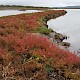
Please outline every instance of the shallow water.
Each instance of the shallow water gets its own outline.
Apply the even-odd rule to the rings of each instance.
[[[67,14],[58,18],[49,20],[47,23],[49,27],[50,28],[51,28],[57,32],[60,33],[64,34],[70,37],[66,40],[63,41],[67,42],[71,43],[71,47],[68,49],[73,52],[74,51],[76,51],[80,49],[80,9],[75,9],[77,10],[73,9],[72,10],[70,9],[65,10],[67,11]]]
[[[0,17],[5,16],[14,15],[24,13],[31,13],[38,12],[42,12],[39,10],[27,10],[23,11],[15,10],[0,10]]]

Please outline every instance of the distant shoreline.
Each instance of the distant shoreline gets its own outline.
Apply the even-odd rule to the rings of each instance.
[[[9,9],[13,10],[11,9],[18,10],[22,10],[20,11],[28,10],[32,10],[30,9],[34,10],[37,9],[35,10],[39,10],[50,9],[47,7],[40,7],[28,6],[18,6],[14,5],[10,6],[11,5],[7,5],[3,6],[5,5],[0,5],[0,10],[7,10]]]
[[[34,10],[37,9],[35,10],[40,10],[53,9],[80,9],[80,8],[72,7],[41,7],[29,6],[24,6],[12,5],[0,5],[0,10],[6,10],[10,9],[13,10],[11,9],[23,11],[28,10],[32,10],[30,9]]]

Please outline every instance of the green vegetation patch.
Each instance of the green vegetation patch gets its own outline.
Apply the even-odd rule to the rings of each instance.
[[[43,27],[38,27],[37,30],[37,32],[48,35],[52,30],[47,28],[46,26],[41,26]]]

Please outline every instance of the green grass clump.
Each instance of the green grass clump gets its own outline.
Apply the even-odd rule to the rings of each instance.
[[[42,27],[38,27],[37,29],[37,33],[38,32],[42,34],[48,35],[52,30],[47,28],[48,27],[43,26]]]

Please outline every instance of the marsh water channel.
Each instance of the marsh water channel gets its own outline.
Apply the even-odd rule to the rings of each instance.
[[[39,10],[27,10],[23,11],[15,10],[0,10],[0,17],[4,16],[15,15],[25,13],[31,13],[38,12],[42,12]]]
[[[68,42],[71,43],[71,47],[68,49],[73,52],[74,51],[76,51],[80,49],[80,10],[78,9],[74,10],[76,9],[71,9],[73,10],[69,9],[65,10],[67,11],[67,14],[58,18],[49,20],[47,23],[49,28],[51,28],[55,31],[62,34],[69,36],[70,37],[66,40],[64,40],[64,42]],[[28,10],[24,11],[14,10],[0,10],[0,17],[4,16],[13,15],[24,13],[29,13],[38,12],[42,12],[39,10]]]
[[[51,28],[55,31],[64,35],[67,35],[68,37],[68,39],[63,41],[65,42],[69,42],[71,45],[69,49],[71,52],[75,52],[73,51],[77,52],[78,51],[79,53],[80,47],[80,9],[66,9],[67,13],[67,14],[58,18],[49,20],[47,23],[49,28]]]

